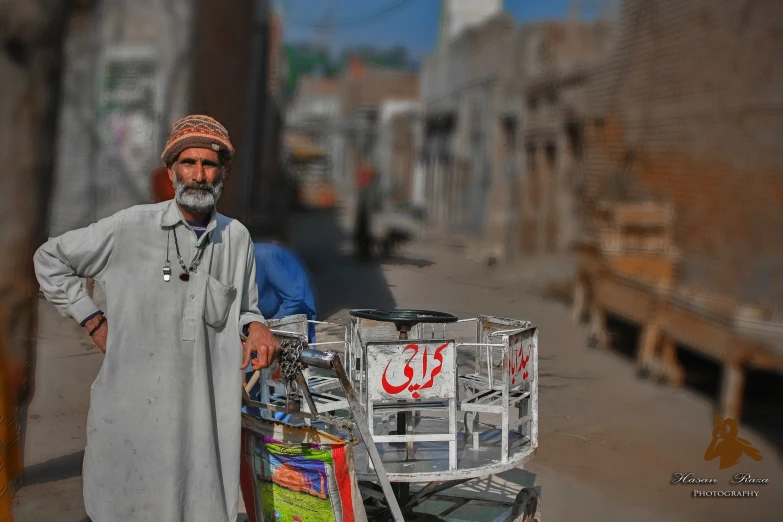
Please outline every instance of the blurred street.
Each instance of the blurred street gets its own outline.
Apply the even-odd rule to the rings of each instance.
[[[525,462],[512,470],[462,483],[438,499],[430,488],[411,499],[401,483],[393,485],[408,522],[657,522],[778,521],[783,508],[783,310],[783,3],[779,0],[309,0],[137,0],[13,1],[0,4],[0,153],[3,179],[0,272],[0,522],[38,522],[86,522],[82,477],[91,395],[112,313],[130,322],[118,328],[128,347],[140,347],[140,324],[171,365],[118,349],[123,362],[106,365],[96,388],[110,414],[119,396],[130,430],[98,413],[89,419],[93,432],[84,484],[88,491],[129,486],[125,507],[97,498],[94,518],[185,519],[232,517],[236,477],[276,521],[309,522],[311,502],[332,513],[363,503],[371,521],[391,497],[370,485],[367,452],[363,445],[353,456],[357,482],[336,481],[341,461],[326,457],[318,480],[285,464],[263,464],[270,441],[259,442],[238,471],[229,435],[240,423],[218,416],[219,404],[232,404],[233,351],[238,342],[226,318],[248,328],[247,350],[265,354],[278,348],[254,311],[253,287],[262,316],[343,347],[343,326],[350,326],[351,375],[366,406],[386,471],[396,480],[455,480]],[[130,221],[171,200],[169,219],[179,213],[197,241],[189,269],[172,224]],[[339,380],[316,377],[311,383],[320,414],[349,415]],[[288,404],[302,344],[288,338],[272,402]],[[149,424],[149,377],[176,367],[179,381],[159,375],[162,415],[181,423]],[[129,432],[123,445],[153,446],[144,462],[115,451],[116,434]],[[430,320],[450,324],[435,347],[422,333]],[[515,501],[534,511],[539,496],[543,515],[500,514]],[[147,278],[153,258],[163,281],[189,281],[187,289]],[[225,257],[191,279],[215,250]],[[207,335],[175,335],[194,321]],[[410,309],[434,311],[437,317],[411,319]],[[473,366],[480,351],[502,359]],[[262,495],[281,491],[296,496],[278,502]],[[254,282],[248,272],[251,251],[258,268]],[[180,353],[205,357],[181,366]],[[443,500],[451,492],[460,496],[451,507]],[[138,479],[115,471],[126,464]],[[240,522],[249,522],[240,498]]]
[[[355,261],[346,228],[351,212],[324,212],[295,214],[292,232],[293,243],[313,276],[323,320],[346,322],[348,309],[364,307],[422,307],[468,317],[481,313],[529,319],[540,328],[540,449],[526,467],[462,485],[460,495],[511,501],[522,486],[540,488],[545,522],[706,521],[741,519],[760,521],[779,520],[780,498],[774,493],[783,478],[777,450],[755,431],[743,426],[741,434],[760,450],[765,460],[753,464],[753,475],[771,480],[768,485],[742,487],[760,490],[759,498],[728,502],[720,498],[691,498],[693,486],[671,485],[672,474],[691,472],[700,477],[715,477],[725,484],[742,466],[718,472],[715,463],[704,462],[714,404],[692,390],[669,388],[635,378],[630,361],[613,352],[588,349],[586,327],[571,326],[569,306],[557,300],[559,285],[577,265],[567,254],[519,261],[515,266],[492,269],[468,260],[459,241],[425,234],[425,239],[404,249],[400,255],[380,263]],[[36,396],[29,411],[26,457],[26,485],[17,495],[15,513],[19,522],[84,522],[86,516],[83,510],[80,474],[90,387],[103,358],[81,329],[69,319],[63,318],[41,297]],[[481,513],[464,513],[459,519],[482,521]]]

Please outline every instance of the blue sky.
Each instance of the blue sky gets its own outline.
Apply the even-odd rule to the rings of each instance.
[[[441,0],[410,0],[404,5],[365,24],[335,26],[327,32],[309,26],[324,22],[327,6],[333,5],[333,20],[337,22],[357,20],[398,2],[394,0],[279,0],[283,7],[285,15],[284,37],[286,41],[322,41],[326,38],[332,49],[339,50],[347,46],[369,44],[381,47],[390,47],[396,45],[405,45],[414,57],[422,58],[435,49],[438,38]],[[504,8],[519,22],[565,17],[572,0],[504,0]],[[590,0],[583,3],[583,17],[589,17],[596,7],[611,0]]]

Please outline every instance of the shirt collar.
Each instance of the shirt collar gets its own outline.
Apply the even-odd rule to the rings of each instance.
[[[186,227],[190,228],[180,210],[175,200],[171,200],[166,210],[163,214],[160,222],[161,227],[173,227],[180,223],[184,224]],[[217,213],[214,207],[211,216],[205,232],[199,241],[199,244],[212,231],[217,227]]]

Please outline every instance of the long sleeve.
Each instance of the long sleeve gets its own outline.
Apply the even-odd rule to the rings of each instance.
[[[82,278],[98,279],[108,269],[112,255],[117,220],[122,218],[116,214],[84,228],[70,231],[58,237],[50,239],[37,250],[34,256],[34,265],[36,276],[45,296],[63,316],[69,316],[79,323],[99,310],[89,295]]]
[[[240,317],[239,324],[239,329],[241,337],[246,337],[244,331],[246,326],[253,322],[258,322],[266,324],[266,322],[258,307],[258,291],[256,283],[256,267],[253,244],[248,238],[248,245],[245,275],[241,291]]]

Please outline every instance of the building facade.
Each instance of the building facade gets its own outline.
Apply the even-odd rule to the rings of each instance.
[[[641,0],[626,0],[621,9],[619,50],[595,71],[586,102],[586,207],[593,210],[601,201],[655,201],[674,205],[674,241],[682,254],[677,283],[708,289],[738,300],[767,300],[779,306],[783,304],[783,243],[778,239],[783,225],[783,160],[780,138],[783,134],[783,68],[778,57],[783,49],[783,4],[774,0],[711,2],[707,0],[664,0],[652,3]]]
[[[238,152],[233,179],[227,184],[219,209],[230,216],[247,218],[269,212],[259,197],[269,180],[277,174],[276,160],[268,159],[282,121],[279,95],[275,94],[269,72],[276,63],[284,70],[273,50],[273,10],[270,1],[240,0],[228,10],[217,0],[106,0],[73,16],[67,29],[61,110],[58,133],[58,151],[50,227],[52,236],[86,225],[130,206],[150,201],[150,171],[161,164],[159,157],[173,122],[188,113],[198,112],[213,116],[226,126]],[[266,148],[264,154],[252,155],[251,140]],[[256,86],[263,95],[252,98]],[[259,196],[245,199],[247,191]]]
[[[286,123],[287,127],[286,134],[288,142],[292,145],[296,143],[319,147],[329,152],[333,166],[342,164],[343,151],[342,136],[339,131],[340,115],[340,79],[311,75],[301,75],[298,80],[295,91],[288,105]]]
[[[419,154],[425,196],[433,222],[442,225],[448,232],[466,236],[478,258],[511,259],[522,252],[527,254],[566,249],[578,234],[574,179],[577,162],[569,159],[579,148],[570,144],[583,100],[583,93],[588,76],[577,72],[607,52],[614,36],[605,23],[574,20],[528,24],[516,28],[511,16],[501,13],[467,29],[426,61],[422,71],[422,97],[423,125]]]
[[[409,203],[413,201],[413,180],[416,161],[416,150],[415,129],[420,117],[419,101],[407,101],[387,100],[381,104],[379,120],[379,141],[378,170],[381,177],[383,189],[390,203],[395,204]]]
[[[381,106],[386,100],[407,101],[416,101],[419,96],[419,83],[418,74],[409,71],[389,68],[367,63],[357,58],[353,60],[340,77],[340,107],[341,115],[339,129],[344,152],[337,170],[347,187],[351,187],[356,173],[362,162],[377,168],[380,160],[378,143]]]
[[[616,44],[615,25],[601,20],[586,23],[572,18],[522,28],[518,34],[517,48],[521,50],[510,69],[516,71],[508,85],[510,90],[507,99],[512,103],[503,115],[506,122],[506,142],[509,148],[505,160],[510,186],[509,191],[517,201],[505,219],[506,256],[567,251],[579,238],[582,231],[579,211],[583,188],[584,114],[587,108],[587,92],[593,77],[593,67],[609,54]]]
[[[515,31],[514,22],[508,15],[502,14],[487,20],[484,24],[469,28],[425,61],[421,74],[422,127],[419,160],[423,177],[423,191],[432,223],[446,227],[449,232],[469,235],[475,238],[485,237],[487,227],[486,218],[493,182],[496,178],[496,150],[500,104],[507,67],[507,57]]]

